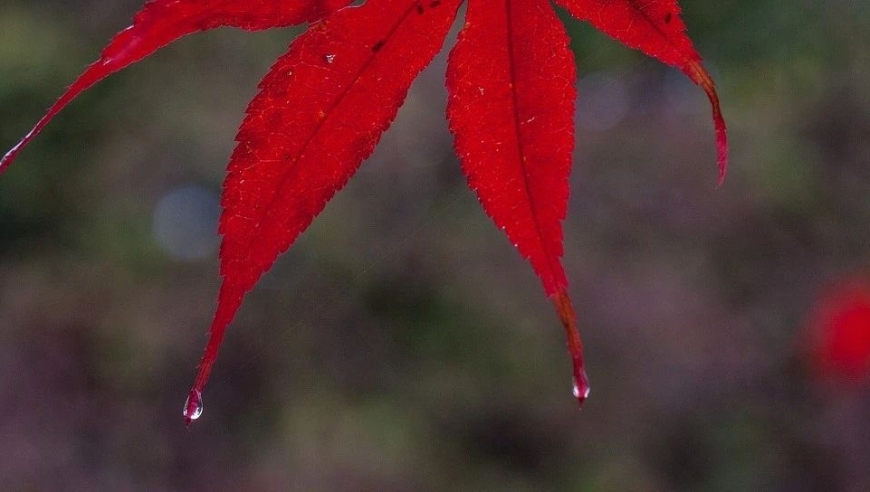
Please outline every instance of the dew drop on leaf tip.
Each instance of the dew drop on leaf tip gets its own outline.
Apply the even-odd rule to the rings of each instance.
[[[574,397],[582,404],[583,401],[587,399],[590,393],[590,388],[588,383],[579,384],[576,378],[572,382],[572,392]]]
[[[184,405],[183,414],[188,425],[194,420],[196,420],[202,415],[203,409],[202,397],[200,391],[196,390],[192,390],[185,401]]]

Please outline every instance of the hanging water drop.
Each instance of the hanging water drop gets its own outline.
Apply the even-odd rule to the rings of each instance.
[[[327,54],[323,56],[327,64],[332,64],[334,61],[336,55],[334,54]]]
[[[188,426],[192,421],[197,419],[203,414],[203,405],[200,391],[192,389],[184,404],[183,415]]]
[[[573,380],[572,389],[573,396],[581,403],[587,399],[590,393],[590,388],[587,381],[583,381],[579,383],[575,377]]]

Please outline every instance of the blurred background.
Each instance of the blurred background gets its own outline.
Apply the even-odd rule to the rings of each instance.
[[[578,59],[577,141],[564,255],[586,347],[593,394],[581,412],[575,407],[562,329],[533,272],[482,212],[459,170],[445,121],[444,53],[423,73],[375,154],[251,294],[230,330],[205,395],[205,415],[188,431],[180,412],[206,338],[218,285],[216,224],[220,186],[237,126],[261,76],[300,30],[288,29],[253,34],[223,29],[187,38],[96,86],[67,108],[0,179],[0,490],[213,491],[450,491],[454,490],[567,491],[870,491],[870,9],[868,1],[682,0],[688,30],[717,82],[730,132],[732,166],[724,186],[716,188],[714,137],[706,97],[678,73],[564,16]],[[131,0],[2,0],[0,7],[0,150],[11,148],[142,4]]]

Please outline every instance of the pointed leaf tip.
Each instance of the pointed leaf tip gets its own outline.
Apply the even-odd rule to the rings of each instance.
[[[558,292],[552,298],[566,335],[566,339],[573,366],[573,394],[577,398],[578,404],[582,407],[590,393],[590,388],[583,357],[583,348],[576,322],[576,314],[566,291],[563,289]]]
[[[712,79],[700,63],[701,59],[686,32],[686,26],[681,17],[677,0],[638,1],[634,0],[555,0],[578,19],[590,22],[593,26],[629,47],[640,51],[682,71],[706,92],[712,106],[716,136],[718,175],[718,184],[722,184],[727,170],[728,158],[726,127],[721,113],[718,96]]]
[[[217,358],[226,330],[232,321],[241,304],[245,290],[224,280],[221,286],[218,296],[218,306],[210,328],[208,341],[200,361],[194,383],[185,402],[184,409],[184,414],[187,425],[202,414],[202,392],[208,380],[213,366]]]
[[[727,128],[721,111],[719,99],[714,82],[709,74],[699,62],[693,62],[688,65],[689,69],[687,73],[694,82],[704,90],[710,102],[712,111],[716,138],[717,156],[718,176],[717,185],[722,186],[727,172],[728,158]]]

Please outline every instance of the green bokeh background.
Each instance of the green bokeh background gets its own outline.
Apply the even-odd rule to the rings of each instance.
[[[299,30],[289,29],[252,34],[225,29],[189,37],[95,87],[69,106],[0,179],[0,490],[259,491],[479,491],[870,491],[870,392],[867,385],[837,385],[814,377],[806,354],[807,320],[816,298],[828,285],[870,270],[870,3],[865,1],[683,0],[684,19],[718,84],[730,130],[732,165],[725,185],[717,190],[713,134],[706,98],[675,71],[624,47],[578,22],[568,21],[580,72],[578,118],[611,102],[606,91],[617,87],[626,112],[609,128],[578,127],[565,259],[587,349],[593,396],[580,412],[571,397],[569,364],[559,323],[530,268],[482,212],[460,173],[444,120],[443,52],[416,83],[400,116],[374,155],[249,297],[230,331],[205,396],[205,416],[187,431],[180,412],[204,342],[218,284],[216,252],[198,261],[181,261],[162,251],[151,232],[155,206],[170,190],[194,184],[218,193],[236,128],[261,76]],[[10,148],[141,5],[138,1],[2,0],[0,7],[0,149]]]

